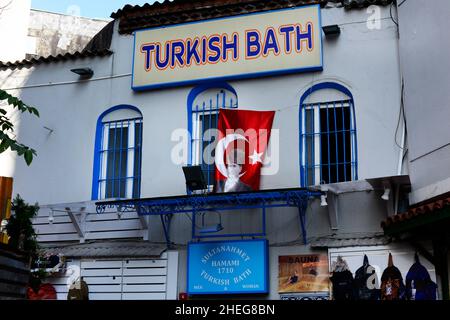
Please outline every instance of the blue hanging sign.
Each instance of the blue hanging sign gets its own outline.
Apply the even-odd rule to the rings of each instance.
[[[268,293],[268,247],[267,240],[248,240],[246,241],[224,241],[197,243],[190,243],[188,246],[188,289],[188,293],[193,295],[198,294],[245,294]]]

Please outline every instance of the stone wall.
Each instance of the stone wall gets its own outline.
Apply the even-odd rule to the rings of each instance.
[[[30,22],[28,34],[34,44],[34,52],[26,52],[29,55],[45,56],[63,54],[69,52],[71,53],[83,50],[86,45],[109,21],[107,20],[83,18],[84,17],[73,16],[35,10],[31,10],[30,15]]]

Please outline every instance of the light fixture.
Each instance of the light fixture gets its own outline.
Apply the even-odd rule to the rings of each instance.
[[[222,224],[221,215],[219,212],[215,212],[217,213],[219,218],[219,222],[217,224],[211,225],[205,225],[205,218],[206,212],[202,214],[202,226],[199,230],[199,232],[203,234],[212,233],[216,233],[221,231],[224,229]]]
[[[184,173],[187,188],[192,192],[200,190],[204,190],[208,188],[206,184],[204,175],[201,166],[186,166],[182,168]]]
[[[324,33],[326,37],[335,37],[339,35],[341,33],[339,25],[330,25],[328,26],[323,26],[322,28]]]
[[[94,71],[90,68],[86,67],[84,68],[76,68],[69,70],[72,72],[79,75],[81,79],[88,79],[92,77],[94,73]]]
[[[48,219],[49,223],[49,224],[53,224],[54,220],[54,218],[53,211],[50,211]]]
[[[386,200],[384,201],[388,201],[390,197],[390,193],[391,189],[389,188],[385,188],[384,194],[382,195],[381,199]]]
[[[321,201],[320,205],[321,207],[325,207],[328,206],[327,200],[325,199],[327,199],[327,195],[326,194],[322,194],[320,197]]]

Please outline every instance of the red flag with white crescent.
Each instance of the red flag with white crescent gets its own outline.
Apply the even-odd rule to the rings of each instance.
[[[219,111],[218,127],[219,135],[217,145],[215,149],[215,192],[233,192],[256,191],[260,189],[260,184],[261,170],[265,153],[268,145],[275,113],[274,111],[255,111],[243,110],[223,109]]]

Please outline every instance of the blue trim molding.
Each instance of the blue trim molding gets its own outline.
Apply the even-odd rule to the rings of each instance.
[[[218,82],[209,82],[198,86],[192,89],[189,94],[187,100],[187,105],[188,127],[189,136],[188,151],[188,165],[192,165],[192,140],[191,140],[193,132],[193,124],[192,120],[193,110],[193,104],[197,96],[206,91],[212,89],[216,89],[220,90],[222,89],[227,90],[233,93],[236,97],[237,100],[238,96],[236,90],[232,86],[225,82],[220,81]],[[238,99],[235,103],[238,105]]]
[[[332,89],[343,93],[348,96],[351,103],[352,111],[351,126],[354,131],[355,129],[354,144],[352,140],[352,153],[354,153],[355,164],[355,168],[354,179],[357,180],[358,178],[358,152],[357,145],[356,122],[356,117],[354,107],[354,100],[353,95],[349,89],[342,85],[338,83],[332,82],[323,82],[314,85],[304,92],[300,99],[299,110],[299,150],[300,172],[300,186],[305,187],[308,185],[305,179],[305,175],[303,161],[303,154],[304,156],[302,133],[303,127],[302,110],[302,106],[304,105],[307,98],[314,93],[320,90],[328,89]]]
[[[97,120],[96,129],[95,141],[94,148],[94,155],[93,174],[92,185],[91,200],[98,200],[98,196],[100,173],[100,153],[101,149],[102,139],[103,118],[110,113],[115,111],[127,109],[132,110],[139,113],[142,118],[142,113],[137,107],[130,105],[120,104],[122,105],[117,105],[110,108],[105,111],[101,114]]]

